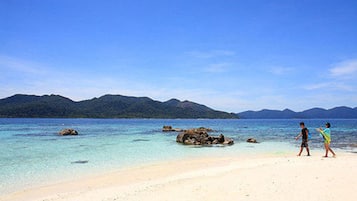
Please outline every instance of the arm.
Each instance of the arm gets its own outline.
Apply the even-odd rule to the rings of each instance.
[[[320,133],[322,136],[325,141],[327,138],[327,137],[323,129],[321,127],[320,129]]]
[[[302,135],[301,131],[298,136],[297,135],[295,139],[298,140]]]
[[[320,133],[325,139],[326,135],[323,129],[321,127],[320,129]]]

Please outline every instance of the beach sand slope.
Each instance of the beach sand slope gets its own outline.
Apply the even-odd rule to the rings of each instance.
[[[299,201],[303,200],[310,201],[333,201],[337,200],[350,201],[355,201],[357,196],[357,154],[340,154],[337,158],[323,158],[319,156],[305,157],[297,157],[289,155],[251,155],[244,157],[204,158],[181,161],[171,161],[142,166],[77,180],[29,189],[14,193],[0,196],[0,201],[91,201],[95,200],[104,201],[124,200],[129,201],[162,201],[166,200],[173,201],[219,200],[262,201],[270,200],[279,201]]]

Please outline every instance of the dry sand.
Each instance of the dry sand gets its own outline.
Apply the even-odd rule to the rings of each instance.
[[[323,158],[319,155],[297,157],[293,155],[250,155],[246,157],[235,157],[190,159],[183,161],[171,161],[136,167],[93,177],[29,189],[6,195],[0,195],[0,201],[111,201],[115,200],[136,201],[149,201],[174,200],[181,201],[212,200],[216,201],[225,200],[229,201],[234,200],[243,201],[247,200],[262,201],[270,200],[279,201],[322,201],[355,201],[357,197],[357,154],[340,153],[337,158]]]

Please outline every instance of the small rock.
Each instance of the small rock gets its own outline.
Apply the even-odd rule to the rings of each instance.
[[[162,131],[165,132],[182,132],[185,130],[178,128],[174,128],[171,126],[163,126],[163,127]]]
[[[84,164],[90,162],[87,160],[80,160],[71,162],[73,164]]]
[[[59,132],[59,135],[65,136],[68,135],[78,135],[78,131],[77,131],[73,129],[63,129],[63,130]]]
[[[163,131],[164,132],[168,132],[172,131],[172,126],[163,126],[162,132]]]
[[[246,140],[248,141],[246,142],[251,143],[258,143],[256,139],[254,138],[250,138]]]

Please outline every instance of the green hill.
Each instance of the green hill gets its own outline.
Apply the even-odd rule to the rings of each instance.
[[[182,102],[176,99],[172,99],[166,102],[159,102],[146,97],[132,97],[117,95],[105,95],[101,97],[77,102],[73,101],[70,99],[57,95],[49,95],[39,96],[18,94],[7,98],[0,99],[0,117],[4,117],[49,118],[207,118],[230,119],[237,118],[237,115],[219,111],[217,111],[203,105],[187,101]]]

